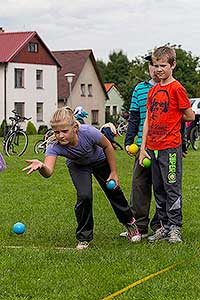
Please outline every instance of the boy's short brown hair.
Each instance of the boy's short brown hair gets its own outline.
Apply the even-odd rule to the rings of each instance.
[[[152,56],[152,60],[156,60],[156,61],[164,57],[167,57],[167,60],[170,65],[172,65],[176,60],[176,53],[174,48],[167,46],[163,46],[156,48],[153,53]]]

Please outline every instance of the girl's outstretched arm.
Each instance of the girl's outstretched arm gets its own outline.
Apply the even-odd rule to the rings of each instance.
[[[27,174],[30,174],[35,171],[39,171],[42,176],[48,178],[46,177],[50,177],[53,173],[57,157],[55,156],[46,156],[44,162],[42,162],[36,159],[30,160],[26,160],[27,163],[30,163],[27,167],[23,168],[23,172],[24,171],[28,170]]]

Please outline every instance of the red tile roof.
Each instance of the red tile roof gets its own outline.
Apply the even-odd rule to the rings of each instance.
[[[60,66],[58,62],[56,60],[52,53],[44,43],[39,36],[35,31],[31,32],[0,32],[0,62],[7,62],[12,61],[12,60],[20,51],[33,37],[37,36],[37,37],[46,49],[47,51],[52,57],[56,62],[58,66]]]
[[[104,83],[104,85],[107,93],[108,92],[109,92],[110,89],[114,86],[116,85],[113,83]]]
[[[9,32],[0,32],[0,46],[1,44],[0,51],[0,62],[9,62],[27,42],[28,41],[36,34],[33,32],[15,32],[17,33]]]
[[[74,50],[58,51],[54,51],[52,52],[53,54],[60,63],[62,67],[58,74],[58,98],[61,99],[68,98],[69,94],[69,87],[66,81],[64,74],[69,73],[73,73],[76,75],[75,76],[72,82],[72,90],[88,58],[92,59],[91,60],[99,80],[106,97],[107,99],[107,94],[103,83],[99,73],[95,59],[93,53],[91,49],[87,49],[89,50]]]

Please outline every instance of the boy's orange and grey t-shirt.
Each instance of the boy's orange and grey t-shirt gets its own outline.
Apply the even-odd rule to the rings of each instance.
[[[148,114],[148,134],[147,138],[146,147],[152,150],[161,150],[171,148],[175,148],[182,144],[180,129],[181,128],[182,110],[191,107],[185,88],[176,80],[164,86],[158,84],[150,90],[148,94],[147,106]]]

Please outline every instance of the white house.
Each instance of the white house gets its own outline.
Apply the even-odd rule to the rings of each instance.
[[[31,120],[37,128],[41,125],[49,125],[49,120],[52,114],[57,109],[57,73],[59,68],[61,67],[59,63],[52,53],[44,43],[36,32],[0,32],[0,116],[0,123],[4,120],[9,121],[9,116],[13,116],[11,110],[15,109],[20,115],[33,118]]]
[[[85,120],[85,122],[93,125],[98,127],[102,126],[105,122],[105,102],[108,98],[106,91],[98,70],[95,58],[91,49],[84,50],[74,50],[54,51],[52,52],[61,65],[62,67],[58,74],[58,106],[68,105],[73,109],[77,106],[82,106],[88,114],[88,119]],[[73,75],[71,85],[67,82],[67,77],[68,73]]]
[[[106,91],[108,95],[108,99],[105,104],[106,117],[120,115],[122,111],[123,102],[124,102],[123,98],[119,91],[117,87],[114,83],[104,83]]]

